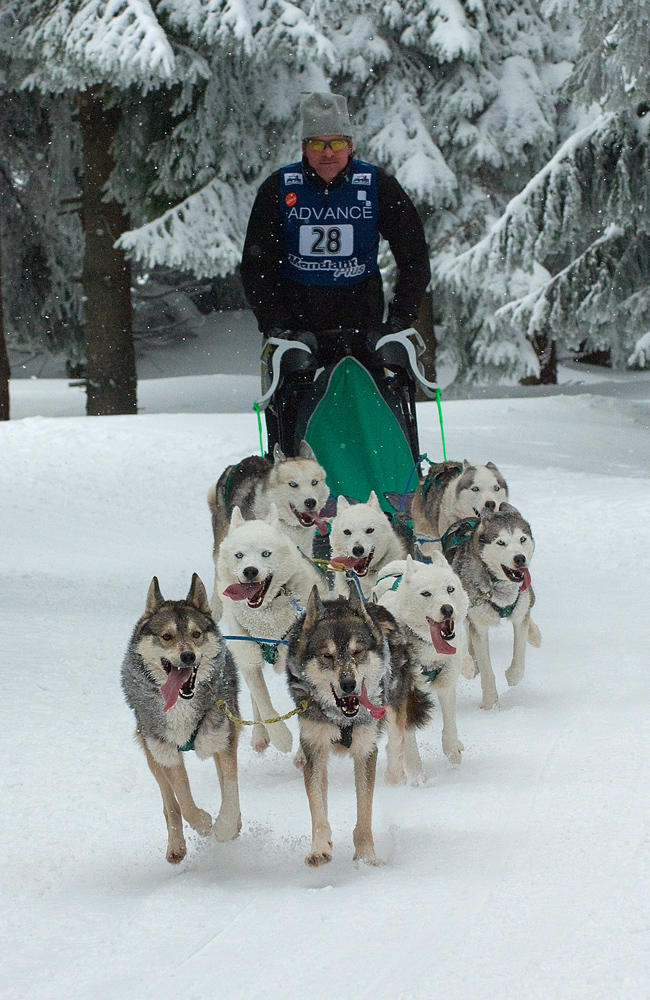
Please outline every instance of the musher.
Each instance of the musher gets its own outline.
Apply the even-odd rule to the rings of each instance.
[[[263,336],[290,337],[297,331],[311,331],[323,346],[322,334],[337,330],[358,330],[374,343],[382,333],[404,331],[415,320],[430,277],[429,255],[422,224],[413,204],[396,179],[377,166],[354,158],[352,130],[345,96],[327,93],[310,93],[303,98],[301,110],[302,160],[275,171],[259,188],[251,213],[243,253],[241,275],[246,295]],[[397,266],[396,288],[385,325],[382,280],[377,259],[380,235],[388,241]],[[277,439],[272,406],[266,413],[270,450]]]

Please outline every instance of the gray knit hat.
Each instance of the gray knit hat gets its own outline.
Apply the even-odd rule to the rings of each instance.
[[[305,139],[326,135],[352,136],[352,128],[348,111],[346,98],[342,95],[316,92],[304,95],[301,104],[301,138]]]

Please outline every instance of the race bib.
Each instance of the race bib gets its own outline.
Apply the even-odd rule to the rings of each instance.
[[[353,226],[349,224],[342,225],[301,225],[299,236],[299,252],[301,256],[327,257],[340,256],[352,256],[354,240],[353,233]]]

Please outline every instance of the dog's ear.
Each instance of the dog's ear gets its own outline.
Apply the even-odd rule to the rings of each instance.
[[[409,582],[413,579],[415,567],[414,566],[414,561],[409,553],[406,557],[406,565],[404,575],[405,582]]]
[[[202,613],[209,616],[211,615],[211,611],[205,587],[198,575],[193,572],[190,588],[185,602],[192,605]]]
[[[337,499],[337,515],[346,510],[351,506],[349,502],[346,497],[342,494],[340,494]]]
[[[265,523],[274,526],[278,524],[279,518],[278,509],[276,503],[270,503],[269,511],[265,519]]]
[[[314,627],[319,618],[323,617],[325,609],[319,595],[317,586],[313,585],[307,602],[305,618],[303,630],[307,631]]]
[[[487,462],[489,463],[486,463],[486,468],[487,468],[494,472],[499,473],[499,471],[497,467],[494,463],[491,462]]]
[[[164,603],[164,599],[160,590],[158,580],[156,576],[154,576],[149,588],[146,601],[145,614],[150,615],[156,612],[159,607]]]
[[[382,509],[376,494],[374,490],[370,494],[367,503],[371,506],[376,507],[380,512]]]
[[[317,459],[313,450],[306,440],[302,440],[300,443],[299,452],[299,457],[306,460],[311,460],[317,462]]]
[[[519,513],[515,507],[504,501],[500,503],[498,510],[499,512],[510,513]]]
[[[431,560],[431,564],[438,564],[447,568],[449,565],[445,557],[441,551],[436,550],[432,553]]]
[[[348,600],[349,606],[360,613],[364,618],[370,620],[366,608],[360,589],[355,580],[349,579],[347,581],[349,593]]]
[[[285,455],[281,449],[278,443],[275,443],[273,451],[273,457],[274,463],[281,463],[287,461],[287,459]]]
[[[242,514],[240,508],[236,505],[233,509],[230,522],[230,528],[233,529],[237,528],[246,523],[245,519]]]
[[[471,467],[471,463],[466,459],[464,459],[462,464],[463,470],[465,470]]]

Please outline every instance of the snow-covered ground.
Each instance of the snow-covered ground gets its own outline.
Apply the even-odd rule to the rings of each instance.
[[[444,409],[449,457],[496,461],[508,477],[512,499],[531,521],[538,548],[532,567],[543,646],[528,652],[526,677],[515,690],[505,685],[511,631],[506,624],[492,637],[501,708],[481,713],[478,682],[461,681],[458,727],[466,748],[462,765],[453,768],[441,754],[439,720],[421,739],[429,787],[393,789],[382,784],[383,748],[374,809],[374,839],[387,867],[374,869],[353,864],[354,791],[350,762],[337,760],[330,768],[334,861],[316,872],[303,865],[311,823],[302,778],[289,759],[271,748],[259,758],[244,737],[239,758],[243,827],[241,838],[223,846],[190,833],[188,858],[177,868],[164,861],[165,829],[159,792],[132,737],[133,723],[118,686],[121,657],[154,573],[167,597],[185,594],[194,570],[211,586],[211,536],[205,493],[225,464],[258,450],[255,416],[247,413],[196,413],[204,382],[167,379],[140,398],[147,412],[133,418],[31,417],[0,425],[0,508],[2,799],[0,996],[34,1000],[204,1000],[215,997],[237,1000],[432,1000],[605,1000],[647,997],[650,977],[650,707],[647,594],[650,571],[650,393],[629,399],[589,394],[447,402]],[[186,755],[198,805],[216,812],[220,796],[214,767]],[[43,412],[35,397],[46,383],[25,380],[12,386],[13,414]],[[419,409],[422,447],[433,459],[440,456],[436,408],[427,403]],[[52,380],[49,413],[65,413],[71,390]],[[269,672],[276,707],[291,707],[282,679]]]

